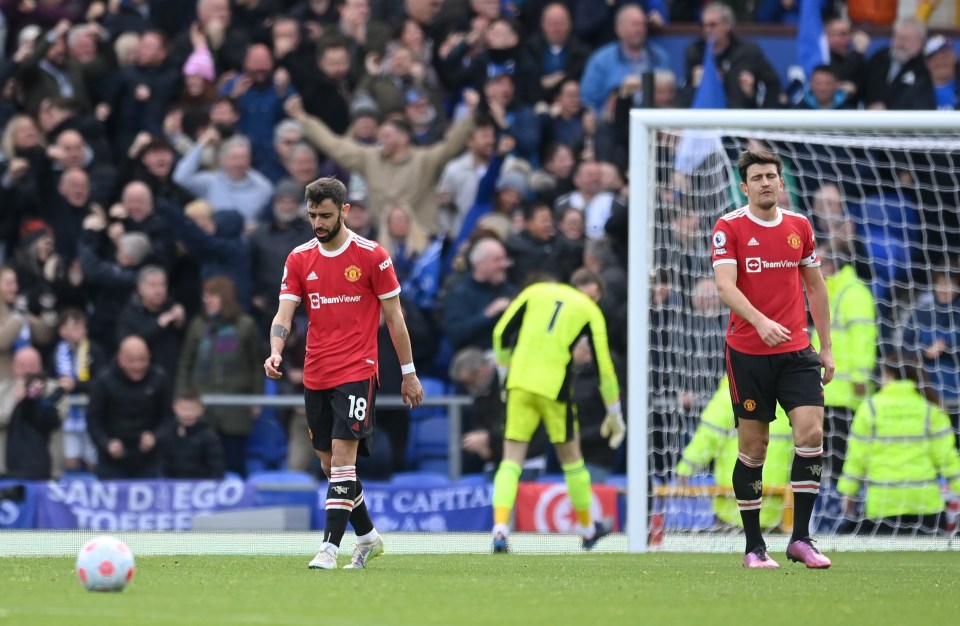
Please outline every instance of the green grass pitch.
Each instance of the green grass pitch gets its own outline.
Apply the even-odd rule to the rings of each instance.
[[[125,592],[112,594],[86,592],[74,575],[72,557],[0,558],[0,625],[46,626],[51,625],[230,625],[501,626],[644,624],[718,626],[751,624],[867,624],[871,626],[910,624],[956,624],[960,618],[960,554],[953,552],[832,553],[834,568],[817,572],[783,560],[778,571],[744,571],[737,554],[582,554],[558,556],[510,555],[385,555],[362,570],[315,571],[305,568],[310,557],[152,556],[138,557],[136,576]]]

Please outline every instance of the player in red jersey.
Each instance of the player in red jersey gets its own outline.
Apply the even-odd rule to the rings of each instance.
[[[733,484],[746,536],[745,567],[770,569],[779,567],[767,554],[759,519],[762,496],[762,469],[777,401],[786,411],[791,421],[796,449],[790,477],[795,505],[793,534],[786,550],[787,559],[805,563],[808,568],[828,568],[832,562],[815,548],[809,535],[810,518],[819,491],[823,435],[823,387],[833,376],[828,298],[811,225],[804,216],[779,208],[776,203],[783,185],[781,158],[768,151],[745,151],[739,156],[738,167],[748,205],[719,218],[712,234],[713,262],[720,298],[732,309],[726,337],[726,364],[738,435],[739,452],[733,473]],[[822,342],[819,356],[811,346],[804,297],[804,286],[812,318]]]
[[[267,377],[281,378],[282,351],[298,305],[304,302],[309,317],[304,371],[305,403],[309,435],[329,481],[323,546],[308,567],[315,569],[336,569],[340,542],[349,521],[357,536],[357,544],[347,568],[363,568],[368,561],[383,552],[383,543],[375,529],[364,502],[362,486],[356,475],[356,455],[369,455],[375,421],[374,404],[378,385],[377,338],[381,310],[400,361],[403,378],[400,392],[406,405],[413,408],[421,402],[424,392],[413,368],[411,344],[399,301],[400,288],[389,254],[375,242],[362,238],[343,226],[351,205],[346,203],[346,187],[335,178],[321,178],[306,186],[307,215],[317,238],[298,246],[288,255],[282,280],[278,310],[270,330],[271,353],[264,365]]]

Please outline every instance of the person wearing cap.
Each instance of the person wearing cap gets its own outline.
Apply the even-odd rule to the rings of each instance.
[[[371,145],[376,143],[378,130],[380,122],[380,112],[375,102],[362,94],[355,97],[350,109],[351,121],[348,133],[358,144]]]
[[[412,52],[407,48],[401,46],[390,48],[381,65],[381,70],[378,74],[365,76],[357,86],[357,94],[367,94],[379,110],[385,114],[403,111],[410,98],[422,92],[435,106],[439,106],[439,100],[418,78],[418,70]]]
[[[507,169],[500,174],[495,186],[497,192],[494,209],[509,216],[513,214],[513,209],[520,207],[528,194],[529,187],[526,173],[519,169]]]
[[[195,42],[195,48],[187,59],[182,68],[184,87],[181,103],[185,107],[189,108],[200,106],[209,105],[217,95],[216,81],[216,71],[213,57],[205,41],[200,37]]]
[[[520,38],[517,25],[510,19],[502,16],[492,20],[483,32],[480,52],[475,51],[476,46],[472,43],[469,37],[451,49],[443,63],[455,86],[481,88],[489,77],[505,74],[513,77],[516,90],[516,101],[530,107],[535,103],[540,93],[539,73],[533,58],[526,49],[520,45]]]
[[[135,138],[127,152],[127,158],[121,163],[118,179],[124,186],[127,182],[140,181],[147,185],[157,203],[168,202],[181,207],[195,198],[190,192],[172,181],[172,176],[176,155],[173,145],[164,137],[141,132]]]
[[[930,73],[938,110],[956,110],[958,102],[958,75],[957,54],[952,41],[942,35],[936,35],[929,38],[924,47],[924,54],[926,66]]]
[[[413,87],[405,92],[405,104],[404,113],[411,126],[415,144],[419,146],[430,146],[442,140],[447,129],[447,125],[445,117],[422,87]]]
[[[516,142],[512,155],[527,161],[534,169],[540,166],[541,124],[531,107],[521,102],[515,97],[516,89],[516,78],[508,72],[496,72],[488,77],[483,89],[488,105],[489,112],[498,128],[498,134],[508,134],[514,138]]]
[[[248,241],[251,256],[252,304],[255,311],[262,314],[262,320],[268,321],[270,310],[276,297],[276,286],[278,277],[282,275],[287,254],[290,250],[311,239],[313,232],[305,218],[302,208],[304,197],[304,187],[290,180],[284,180],[277,185],[272,205],[271,221],[260,226],[250,234]]]
[[[83,295],[76,287],[67,282],[67,267],[55,250],[54,232],[47,222],[40,219],[30,219],[23,222],[20,228],[20,241],[13,253],[12,266],[16,273],[19,285],[18,298],[24,301],[29,312],[30,340],[35,346],[46,348],[53,341],[58,307],[62,307],[64,298],[83,301]]]
[[[238,24],[232,24],[232,10],[230,0],[196,0],[196,28],[187,29],[182,27],[184,16],[180,15],[178,28],[167,32],[179,32],[170,46],[170,55],[175,67],[182,67],[196,46],[197,34],[204,39],[213,54],[218,75],[230,70],[241,71],[244,54],[250,43],[250,36],[247,29]],[[153,5],[153,10],[160,11],[163,6],[177,4],[168,2],[160,2]]]

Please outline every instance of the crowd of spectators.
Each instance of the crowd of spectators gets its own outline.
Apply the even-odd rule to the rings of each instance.
[[[569,0],[1,0],[0,61],[0,384],[15,386],[18,399],[47,393],[25,382],[24,362],[56,379],[58,390],[91,394],[91,407],[61,411],[63,435],[42,419],[25,442],[55,451],[31,476],[98,467],[103,476],[246,473],[244,455],[260,409],[199,405],[197,393],[256,394],[265,391],[261,365],[286,253],[312,235],[302,207],[303,187],[321,175],[337,176],[349,189],[349,228],[384,245],[394,259],[419,371],[446,381],[456,351],[490,349],[492,328],[514,294],[534,275],[547,270],[563,281],[584,265],[606,280],[602,303],[615,360],[621,363],[626,350],[626,110],[634,106],[689,107],[703,74],[704,47],[711,44],[730,108],[956,108],[957,66],[953,45],[911,17],[895,22],[890,46],[866,58],[869,39],[838,14],[839,3],[821,2],[830,57],[797,92],[784,84],[762,49],[736,33],[736,21],[794,22],[787,2],[730,3]],[[691,297],[683,322],[693,383],[678,396],[686,409],[701,407],[712,396],[722,370],[716,360],[694,356],[715,351],[723,326],[710,281],[693,281],[678,291]],[[665,51],[648,37],[667,23],[698,21],[703,31],[686,50],[684,75],[671,72]],[[663,260],[666,267],[704,256],[697,227],[679,214],[666,216],[676,258]],[[386,429],[392,461],[386,472],[405,468],[406,413],[399,410]],[[310,467],[301,413],[288,413],[292,466]],[[290,335],[288,363],[302,362],[304,322]],[[15,431],[9,427],[11,410],[0,416],[0,459]],[[301,379],[294,366],[275,393],[297,392]],[[142,412],[147,392],[161,398],[162,415]],[[197,454],[163,451],[174,440]],[[482,355],[468,351],[470,367],[482,368]],[[653,75],[653,93],[643,94],[644,74]],[[396,355],[382,354],[382,369],[391,368]],[[383,394],[400,384],[385,374]],[[103,406],[123,406],[125,421]],[[478,416],[473,424],[482,431],[490,416]],[[485,449],[474,436],[468,452]],[[0,472],[26,475],[8,464]],[[608,470],[624,460],[603,459]],[[221,445],[211,454],[211,432]]]

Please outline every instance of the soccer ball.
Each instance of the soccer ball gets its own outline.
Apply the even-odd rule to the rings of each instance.
[[[108,536],[99,536],[91,540],[83,546],[78,555],[76,563],[76,573],[82,584],[90,591],[122,591],[134,576],[134,557],[128,546],[122,541],[116,538]]]

